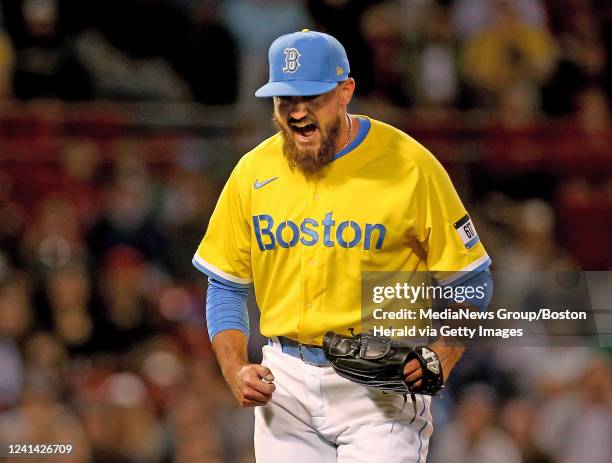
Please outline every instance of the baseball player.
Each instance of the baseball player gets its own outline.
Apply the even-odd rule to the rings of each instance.
[[[413,407],[405,407],[405,395],[382,392],[341,377],[331,366],[321,345],[327,331],[346,334],[360,325],[360,287],[362,271],[429,271],[435,275],[446,275],[440,285],[454,285],[459,277],[473,281],[487,279],[490,260],[446,172],[430,153],[405,133],[374,119],[346,112],[356,85],[349,73],[349,62],[342,44],[327,34],[305,30],[276,38],[269,50],[269,82],[256,91],[256,97],[272,97],[277,133],[246,154],[235,167],[222,192],[192,263],[209,277],[206,308],[209,335],[224,377],[241,407],[255,407],[255,453],[258,462],[425,462],[431,430],[430,395],[412,393]],[[253,286],[260,311],[260,332],[269,339],[261,364],[250,364],[247,357],[248,321],[245,299]],[[464,348],[438,342],[429,346],[446,379],[461,355]],[[400,370],[401,384],[409,385],[411,393],[420,389],[429,365],[412,357]]]

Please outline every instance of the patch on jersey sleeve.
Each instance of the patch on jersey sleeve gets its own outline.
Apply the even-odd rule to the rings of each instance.
[[[468,214],[467,214],[458,221],[454,223],[454,227],[456,230],[463,243],[468,250],[475,246],[479,242],[479,238],[472,221]]]

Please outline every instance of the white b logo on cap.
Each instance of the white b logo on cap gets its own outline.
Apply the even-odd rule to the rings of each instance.
[[[300,66],[299,59],[301,55],[296,48],[287,48],[284,50],[285,58],[285,67],[281,70],[286,73],[294,73]]]

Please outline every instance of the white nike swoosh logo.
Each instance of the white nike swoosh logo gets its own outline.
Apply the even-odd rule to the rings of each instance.
[[[257,178],[255,182],[254,183],[254,187],[255,189],[259,189],[275,180],[279,178],[280,177],[273,177],[271,178],[270,178],[261,182],[259,182]]]

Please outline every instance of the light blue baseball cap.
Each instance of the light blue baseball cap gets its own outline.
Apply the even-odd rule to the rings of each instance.
[[[255,97],[292,96],[308,96],[322,94],[332,90],[338,83],[348,79],[350,70],[348,59],[344,48],[337,39],[327,34],[304,29],[302,31],[284,35],[277,38],[271,45],[269,49],[269,81],[255,92]]]

